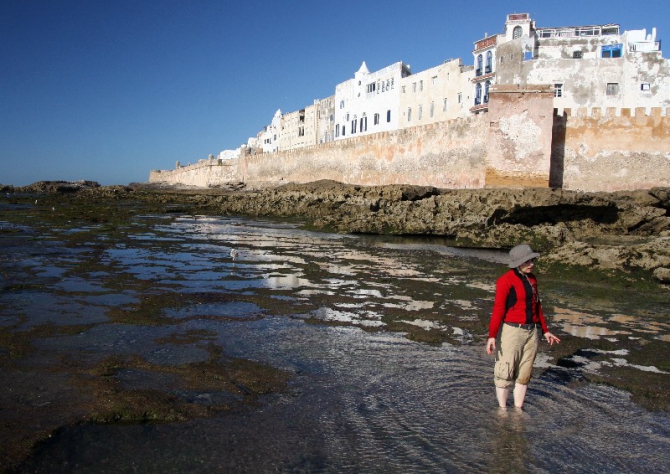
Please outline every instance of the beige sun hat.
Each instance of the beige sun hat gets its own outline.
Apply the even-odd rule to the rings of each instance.
[[[534,252],[530,246],[526,244],[521,244],[512,248],[509,253],[509,268],[515,268],[519,266],[525,262],[531,259],[539,257],[541,254]]]

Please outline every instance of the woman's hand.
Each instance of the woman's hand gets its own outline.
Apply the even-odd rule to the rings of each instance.
[[[550,332],[547,332],[543,334],[547,342],[551,345],[553,345],[553,343],[559,343],[560,341],[561,340]]]
[[[488,338],[486,346],[486,350],[487,354],[489,354],[493,353],[496,349],[496,339],[494,338]]]

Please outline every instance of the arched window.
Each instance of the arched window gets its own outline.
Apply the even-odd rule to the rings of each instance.
[[[488,103],[489,99],[489,91],[491,83],[491,82],[487,80],[485,83],[484,94],[484,103]]]
[[[483,58],[482,54],[479,54],[477,57],[476,72],[476,76],[481,76],[482,74],[482,68]]]
[[[475,89],[475,105],[477,105],[481,104],[481,102],[482,88],[481,83],[477,83]]]
[[[521,37],[522,35],[522,27],[520,26],[516,26],[513,30],[513,39],[516,39]]]
[[[488,74],[492,72],[493,55],[491,50],[486,53],[486,59],[485,74]]]

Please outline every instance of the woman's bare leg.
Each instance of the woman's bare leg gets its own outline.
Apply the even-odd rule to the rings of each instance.
[[[496,394],[499,405],[502,408],[506,408],[508,398],[510,393],[510,389],[508,388],[504,388],[496,387]]]
[[[522,408],[524,403],[525,398],[527,389],[527,385],[518,383],[516,383],[514,389],[513,393],[514,397],[514,404],[516,408]]]

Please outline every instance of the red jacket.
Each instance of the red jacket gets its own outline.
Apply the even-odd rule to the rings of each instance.
[[[501,325],[505,322],[525,324],[540,323],[544,335],[548,330],[539,297],[536,278],[532,273],[525,276],[516,269],[511,269],[497,280],[495,299],[489,329],[489,337],[496,338]]]

